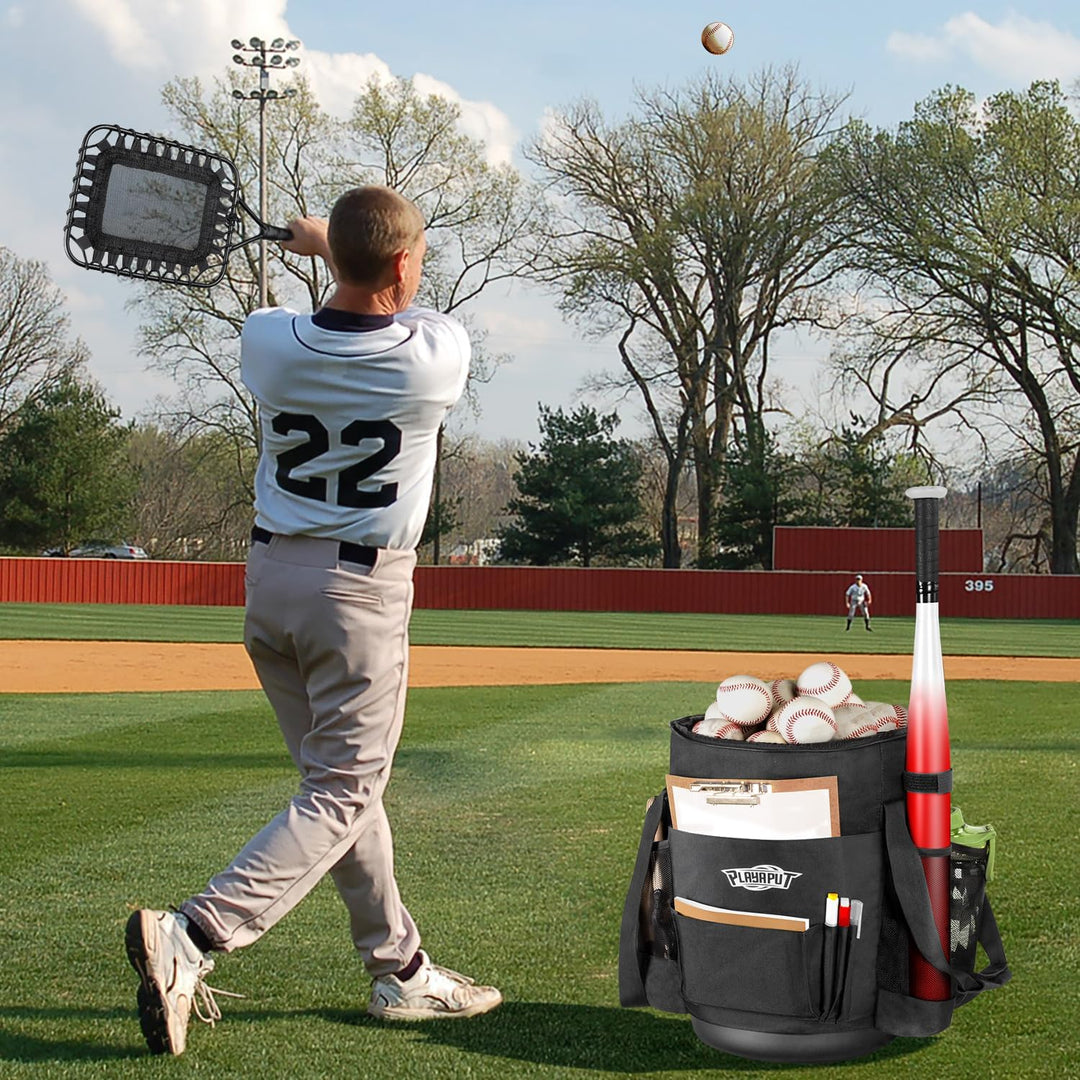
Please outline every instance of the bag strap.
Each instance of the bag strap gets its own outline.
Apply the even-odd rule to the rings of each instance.
[[[980,917],[978,932],[978,940],[985,952],[989,962],[976,976],[981,984],[975,991],[959,992],[957,996],[956,1005],[964,1004],[984,989],[996,988],[1005,984],[1011,979],[1011,971],[1008,966],[999,929],[988,898],[984,897]]]
[[[933,917],[921,859],[907,828],[904,803],[898,800],[885,804],[885,823],[886,845],[895,888],[903,914],[916,947],[925,960],[938,971],[954,979],[955,1004],[960,1005],[970,1000],[983,990],[1002,985],[1011,977],[997,925],[988,901],[984,900],[983,915],[979,930],[979,939],[990,962],[981,972],[973,973],[954,967],[945,956]]]
[[[625,903],[620,932],[619,965],[619,988],[620,1004],[627,1007],[648,1005],[645,990],[644,955],[639,947],[641,897],[649,867],[655,835],[662,819],[666,801],[666,792],[653,799],[646,813],[636,861]]]

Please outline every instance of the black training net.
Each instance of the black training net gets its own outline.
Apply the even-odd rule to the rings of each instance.
[[[65,236],[67,253],[78,265],[128,277],[159,280],[178,284],[211,286],[223,277],[236,219],[239,185],[234,164],[223,156],[161,138],[113,126],[98,126],[89,131],[82,145],[69,205]]]

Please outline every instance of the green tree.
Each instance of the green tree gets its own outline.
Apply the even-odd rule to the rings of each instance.
[[[135,480],[127,466],[128,429],[119,423],[119,414],[96,386],[69,373],[21,409],[17,421],[0,440],[0,545],[27,552],[55,545],[66,552],[89,537],[117,538],[127,532]]]
[[[646,560],[657,555],[658,545],[636,524],[641,518],[640,494],[641,464],[630,442],[612,437],[619,421],[616,415],[599,416],[594,408],[582,406],[569,415],[541,406],[539,422],[541,438],[539,445],[516,456],[519,468],[514,480],[519,493],[506,508],[518,520],[500,530],[501,557],[507,561],[543,565],[573,563],[586,567],[598,562],[615,565]]]
[[[880,324],[893,352],[915,355],[926,386],[951,364],[961,364],[954,381],[994,395],[987,420],[1006,432],[1018,456],[1033,450],[1041,457],[1052,536],[1052,573],[1080,574],[1077,546],[1080,511],[1080,199],[1080,117],[1056,82],[1035,82],[1025,92],[1005,91],[981,103],[967,90],[947,86],[916,106],[914,117],[891,132],[853,123],[824,158],[825,167],[846,197],[848,212],[837,218],[836,229],[852,239],[851,262],[882,301]],[[918,400],[892,403],[895,411],[925,404]]]
[[[236,461],[237,445],[218,431],[174,432],[149,423],[132,430],[128,448],[128,464],[137,485],[133,501],[133,531],[152,557],[174,559],[243,560],[250,538],[252,499],[238,477],[254,469],[254,451],[242,450],[252,460]]]
[[[852,414],[850,423],[817,445],[805,446],[797,458],[803,495],[801,504],[803,523],[855,527],[908,527],[911,523],[911,505],[904,493],[908,487],[931,482],[923,459],[891,446],[882,432],[857,414]]]
[[[724,458],[722,482],[724,497],[715,525],[718,548],[715,554],[716,565],[722,568],[749,568],[772,569],[773,528],[778,525],[802,523],[806,501],[799,489],[796,478],[797,468],[794,457],[780,450],[773,435],[765,430],[754,440],[738,437]]]
[[[619,334],[618,353],[624,372],[616,385],[640,394],[667,463],[662,532],[664,566],[680,566],[677,520],[680,481],[689,462],[696,471],[699,565],[714,566],[719,539],[715,525],[722,501],[723,461],[741,419],[748,438],[757,438],[763,414],[773,408],[768,377],[769,344],[779,329],[821,323],[826,314],[823,302],[839,266],[831,256],[845,241],[826,227],[838,210],[837,190],[821,177],[815,160],[832,133],[842,98],[811,89],[794,69],[767,70],[743,80],[707,76],[678,91],[661,90],[639,94],[634,115],[623,121],[607,122],[596,103],[581,103],[556,116],[527,153],[561,197],[559,225],[537,255],[535,274],[561,290],[563,309],[591,334]]]

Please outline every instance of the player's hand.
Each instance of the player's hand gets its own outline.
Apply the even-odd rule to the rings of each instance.
[[[328,224],[327,219],[312,217],[303,217],[289,222],[288,227],[293,234],[292,239],[281,242],[281,247],[285,250],[304,256],[319,256],[328,257],[329,252],[327,236]]]

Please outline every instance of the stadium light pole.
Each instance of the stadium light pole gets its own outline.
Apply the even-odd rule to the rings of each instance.
[[[296,96],[296,89],[288,88],[280,92],[270,88],[270,71],[298,67],[299,57],[287,55],[301,46],[300,40],[286,40],[279,37],[268,43],[264,39],[252,37],[246,45],[238,39],[232,39],[231,45],[236,51],[232,59],[240,65],[258,68],[260,76],[259,88],[246,93],[240,90],[233,90],[233,97],[239,100],[251,99],[259,102],[259,173],[260,219],[265,223],[267,219],[267,178],[265,113],[267,101]],[[268,303],[267,241],[259,240],[259,307],[266,307]]]

